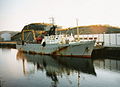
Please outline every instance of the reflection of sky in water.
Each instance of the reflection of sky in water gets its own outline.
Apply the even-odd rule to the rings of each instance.
[[[12,49],[11,52],[9,49],[9,51],[6,49],[7,50],[3,49],[5,50],[1,49],[0,50],[2,50],[2,52],[0,54],[0,68],[1,70],[0,71],[2,72],[2,76],[6,77],[8,79],[12,79],[8,77],[12,77],[12,78],[16,77],[14,78],[19,77],[20,73],[19,70],[20,72],[20,68],[22,69],[22,66],[21,68],[20,66],[20,62],[18,60],[17,62],[15,58],[16,56],[17,50]],[[19,75],[18,73],[19,72]]]
[[[116,72],[114,72],[107,70],[109,71],[100,69],[95,69],[95,70],[97,74],[97,76],[96,77],[85,75],[87,74],[81,75],[81,79],[83,76],[85,79],[86,80],[81,80],[81,84],[82,82],[81,86],[88,87],[118,87],[119,86],[120,78],[120,73]]]
[[[32,58],[30,60],[24,59],[20,59],[16,58],[17,53],[18,51],[14,49],[9,50],[9,52],[7,48],[6,50],[0,49],[0,80],[2,80],[3,84],[3,86],[8,87],[51,87],[56,84],[59,87],[78,87],[79,84],[80,86],[81,87],[117,87],[119,86],[120,78],[120,61],[118,60],[108,60],[110,59],[102,60],[94,60],[94,68],[97,75],[88,74],[87,72],[80,72],[80,74],[78,74],[78,71],[74,70],[69,70],[71,69],[69,68],[64,68],[66,66],[59,66],[55,66],[58,67],[58,70],[63,69],[64,73],[62,71],[62,74],[59,74],[60,72],[57,74],[57,77],[58,81],[53,81],[50,76],[47,75],[47,70],[50,70],[50,68],[49,66],[42,66],[42,62],[41,65],[40,63],[41,67],[40,69],[40,65],[38,70],[38,66],[35,61],[32,61],[33,55]],[[65,70],[71,71],[70,72],[70,74],[65,72]],[[58,64],[59,65],[59,63],[60,62],[56,62],[54,59],[51,61],[55,61],[55,63],[58,63]],[[80,79],[79,80],[78,75],[80,75]],[[63,68],[59,68],[62,67],[64,67]],[[117,62],[117,67],[116,65]],[[79,59],[78,60],[79,62]],[[43,67],[43,70],[42,68]],[[52,67],[51,68],[52,70]]]

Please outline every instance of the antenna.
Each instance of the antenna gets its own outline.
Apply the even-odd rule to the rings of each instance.
[[[57,30],[54,29],[58,28],[54,25],[55,23],[54,17],[51,17],[49,18],[53,28],[55,31],[54,30],[55,34],[57,34]]]
[[[51,17],[49,18],[52,25],[53,23],[53,26],[55,22],[53,21],[55,21],[54,18],[55,17]]]

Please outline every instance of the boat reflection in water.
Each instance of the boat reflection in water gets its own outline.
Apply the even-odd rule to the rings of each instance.
[[[93,61],[91,59],[79,58],[63,57],[42,55],[36,55],[25,53],[18,51],[17,56],[18,61],[19,59],[23,61],[23,72],[26,76],[26,74],[30,74],[32,72],[28,72],[24,69],[26,69],[25,63],[27,62],[28,63],[33,63],[34,65],[37,69],[37,71],[39,70],[44,71],[46,72],[46,76],[51,78],[54,83],[55,87],[56,87],[58,80],[59,82],[58,76],[61,76],[61,78],[63,74],[71,75],[71,73],[78,73],[78,81],[80,78],[80,72],[86,73],[88,74],[95,75],[96,77],[95,69],[94,71]],[[33,69],[32,73],[33,73],[35,69]],[[79,86],[79,81],[78,84]]]

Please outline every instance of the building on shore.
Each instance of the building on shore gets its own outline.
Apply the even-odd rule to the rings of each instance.
[[[9,33],[4,33],[2,34],[1,35],[1,40],[4,41],[11,41],[11,34]]]

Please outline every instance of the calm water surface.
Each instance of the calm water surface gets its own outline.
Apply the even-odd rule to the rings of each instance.
[[[18,50],[14,49],[6,49],[0,48],[0,87],[120,87],[120,60],[106,59],[98,59],[94,60],[88,59],[79,58],[59,57],[46,56],[38,55],[33,55],[20,52]]]

